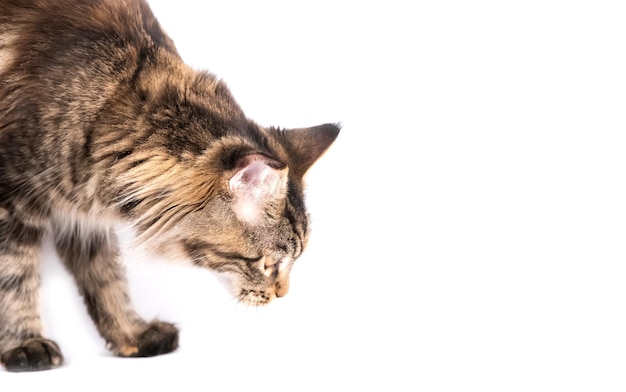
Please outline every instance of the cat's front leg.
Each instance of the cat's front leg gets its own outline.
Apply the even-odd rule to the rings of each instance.
[[[99,332],[107,342],[107,347],[117,355],[127,357],[145,357],[168,353],[178,348],[178,330],[173,324],[158,321],[146,322],[133,311],[128,292],[124,268],[118,261],[119,253],[116,237],[112,230],[86,232],[78,230],[69,230],[57,235],[56,246],[65,264],[73,275],[86,304],[87,309]]]
[[[38,304],[40,249],[43,230],[32,223],[26,223],[19,219],[7,208],[0,207],[0,362],[9,371],[19,372],[51,369],[62,364],[63,357],[57,344],[43,336]]]

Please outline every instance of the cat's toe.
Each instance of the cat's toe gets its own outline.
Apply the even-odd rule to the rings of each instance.
[[[136,351],[126,356],[139,357],[147,357],[170,353],[178,348],[178,329],[172,324],[159,321],[154,321],[147,325],[149,326],[136,338]]]
[[[60,366],[63,362],[63,357],[58,346],[54,341],[42,338],[35,338],[25,341],[21,345],[6,352],[0,356],[0,361],[8,371],[16,372],[37,371],[51,369]]]

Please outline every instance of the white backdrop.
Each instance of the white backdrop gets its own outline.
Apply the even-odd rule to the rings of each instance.
[[[340,121],[345,125],[336,143],[308,175],[308,201],[314,224],[309,248],[294,267],[290,294],[261,309],[237,305],[209,272],[155,263],[131,263],[129,269],[133,298],[141,315],[177,322],[181,330],[181,348],[173,354],[151,359],[119,359],[108,354],[89,319],[73,284],[49,247],[46,253],[43,294],[44,315],[49,335],[60,343],[68,362],[61,370],[17,376],[0,370],[0,386],[44,387],[69,390],[129,390],[152,387],[220,391],[235,390],[338,391],[363,389],[385,391],[617,391],[626,389],[626,288],[625,282],[626,196],[626,111],[626,15],[617,1],[491,1],[383,2],[179,1],[151,0],[153,10],[187,62],[223,77],[247,114],[261,124],[293,127]]]

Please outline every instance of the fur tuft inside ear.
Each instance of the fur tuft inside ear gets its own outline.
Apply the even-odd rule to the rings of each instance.
[[[233,210],[239,220],[249,224],[259,223],[273,207],[281,204],[285,197],[287,191],[288,169],[284,164],[259,154],[253,154],[240,159],[237,165],[239,169],[229,180],[229,188],[234,197]]]

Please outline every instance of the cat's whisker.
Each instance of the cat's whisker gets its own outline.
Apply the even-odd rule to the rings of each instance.
[[[241,296],[236,296],[232,298],[236,300],[236,302],[234,302],[234,308],[238,308],[242,303],[243,299]]]

